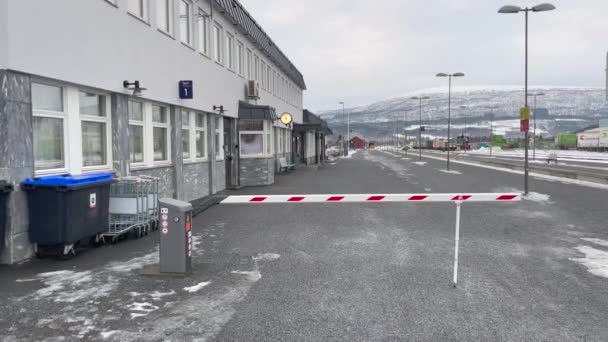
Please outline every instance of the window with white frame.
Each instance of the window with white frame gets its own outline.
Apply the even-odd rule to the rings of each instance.
[[[187,160],[191,159],[191,122],[190,122],[193,117],[189,111],[183,110],[181,112],[182,134],[182,153],[183,159]]]
[[[268,64],[266,70],[266,75],[267,89],[270,94],[272,91],[272,86],[271,88],[272,81],[271,77],[272,77],[271,67],[270,64]]]
[[[244,74],[244,44],[239,41],[237,41],[237,46],[236,53],[237,51],[236,57],[237,61],[236,62],[237,71],[238,75],[243,76]]]
[[[206,56],[209,56],[209,25],[208,14],[199,7],[197,17],[197,21],[198,47],[199,52]]]
[[[148,0],[127,0],[128,2],[128,12],[137,17],[145,21],[149,20],[148,19]]]
[[[226,49],[227,67],[232,70],[234,70],[234,38],[231,33],[226,33]]]
[[[254,75],[253,75],[255,80],[259,82],[260,81],[259,74],[259,57],[256,55],[255,54],[254,61]]]
[[[290,130],[285,130],[285,152],[287,153],[291,153],[292,151],[292,131]]]
[[[110,121],[107,108],[106,96],[96,94],[88,92],[79,91],[79,111],[81,122],[82,146],[82,164],[83,168],[109,167],[111,162],[109,159],[110,141],[109,129]]]
[[[184,43],[188,45],[192,45],[191,22],[192,24],[191,13],[191,3],[186,0],[179,0],[179,12],[180,34],[180,40]]]
[[[207,115],[202,113],[196,113],[194,120],[194,127],[195,135],[194,139],[195,149],[195,159],[200,160],[206,159],[207,155],[207,138],[206,131],[207,119]]]
[[[265,72],[266,68],[266,64],[262,59],[261,64],[260,76],[261,78],[261,85],[262,89],[266,89],[267,84],[266,79]]]
[[[271,77],[272,82],[271,89],[272,89],[272,93],[276,96],[276,70],[273,69],[272,74],[272,79]]]
[[[129,101],[128,104],[129,126],[129,138],[130,160],[132,164],[144,163],[144,108],[143,102],[133,101]]]
[[[223,61],[223,54],[222,50],[223,40],[222,38],[223,34],[222,28],[219,24],[215,23],[213,27],[213,48],[214,60],[222,65]]]
[[[64,89],[61,87],[38,83],[32,83],[31,88],[33,115],[33,131],[34,165],[36,171],[45,170],[54,170],[66,168],[66,147],[64,139],[66,135],[66,114],[64,110]]]
[[[285,131],[281,128],[277,127],[276,129],[275,127],[275,134],[277,146],[277,152],[278,154],[282,154],[283,153],[284,137],[283,132]]]
[[[158,29],[166,33],[171,34],[173,33],[172,24],[173,26],[173,0],[156,0],[156,4],[157,22]]]
[[[272,122],[265,120],[249,120],[245,119],[243,120],[239,120],[239,136],[240,156],[244,158],[261,157],[270,156],[272,153]]]
[[[248,80],[252,80],[253,75],[252,70],[252,54],[251,50],[247,49],[246,56],[246,62],[247,74],[247,78]]]
[[[219,116],[215,116],[214,118],[215,122],[215,133],[214,137],[215,141],[215,150],[216,160],[223,160],[224,158],[224,150],[223,121],[223,117]]]
[[[170,132],[169,117],[168,111],[166,107],[156,105],[152,105],[152,130],[153,152],[153,162],[167,162],[170,160],[169,155],[169,136]]]

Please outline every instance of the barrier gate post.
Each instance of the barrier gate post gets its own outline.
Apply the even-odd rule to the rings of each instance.
[[[191,273],[192,242],[192,204],[169,198],[163,198],[159,199],[160,249],[159,253],[160,261],[160,273],[171,274],[187,274]]]
[[[468,202],[508,202],[521,201],[522,197],[522,193],[483,193],[461,194],[433,194],[425,193],[423,194],[351,194],[329,195],[306,194],[304,195],[251,195],[229,196],[220,202],[220,204],[276,204],[283,203],[287,204],[314,203],[393,203],[397,202],[418,203],[430,203],[435,202],[454,203],[456,207],[455,238],[454,247],[453,280],[453,286],[457,287],[457,281],[461,217],[461,208],[463,203]]]

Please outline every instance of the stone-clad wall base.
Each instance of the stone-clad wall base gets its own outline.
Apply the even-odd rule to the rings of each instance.
[[[216,192],[218,192],[222,191],[226,189],[226,172],[225,161],[221,160],[217,160],[215,165],[215,169],[214,180]]]
[[[175,187],[173,183],[173,167],[158,167],[156,168],[151,168],[136,170],[132,170],[131,173],[132,176],[150,176],[160,178],[159,196],[162,198],[163,197],[175,198]]]
[[[34,254],[28,233],[29,225],[28,210],[25,193],[19,189],[19,184],[25,179],[34,176],[31,93],[30,76],[5,70],[0,70],[0,179],[13,184],[16,189],[9,196],[7,202],[7,215],[6,222],[0,223],[5,225],[4,248],[3,254],[0,258],[0,264],[12,264],[29,258]]]
[[[209,167],[207,162],[200,163],[184,164],[183,169],[184,195],[184,201],[192,201],[209,195]]]
[[[242,158],[240,161],[240,178],[241,186],[249,186],[270,185],[274,183],[275,163],[275,157],[270,158],[256,158],[248,159]]]

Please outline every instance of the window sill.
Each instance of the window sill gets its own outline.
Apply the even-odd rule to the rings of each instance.
[[[163,35],[173,40],[175,40],[175,37],[170,33],[166,31],[159,28],[157,28],[157,31],[161,33]]]
[[[192,45],[191,43],[187,43],[187,42],[180,41],[181,44],[186,47],[193,51],[197,51],[196,50]]]
[[[105,0],[105,2],[115,8],[118,8],[117,4],[113,2],[110,0]]]
[[[199,51],[199,54],[207,59],[211,59],[211,58],[208,53],[206,53]]]
[[[242,156],[241,154],[240,158],[243,159],[270,159],[274,157],[274,155],[270,156],[265,155],[247,156]]]
[[[137,15],[130,12],[127,12],[129,16],[130,15],[133,18],[148,26],[151,26],[149,22],[144,18],[140,17]]]
[[[106,172],[113,171],[112,167],[108,165],[105,165],[101,166],[91,166],[83,167],[82,170],[83,173],[104,172]]]
[[[161,168],[171,167],[173,165],[170,163],[158,163],[156,164],[149,165],[145,165],[139,164],[141,165],[133,165],[132,163],[130,168],[132,171],[136,171],[149,170]]]
[[[196,159],[195,161],[189,160],[184,160],[184,165],[190,165],[206,163],[207,161],[207,159]]]
[[[225,67],[224,64],[215,60],[214,59],[215,64],[216,64],[222,67]]]
[[[69,173],[67,169],[65,168],[61,168],[63,169],[55,169],[39,170],[35,170],[35,177],[52,175],[56,175],[67,174]]]

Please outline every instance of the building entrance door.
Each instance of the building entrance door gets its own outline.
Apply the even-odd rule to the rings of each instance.
[[[236,120],[234,119],[224,117],[224,142],[225,164],[226,184],[226,188],[231,189],[237,188],[240,186],[239,171],[239,153],[238,138]]]

